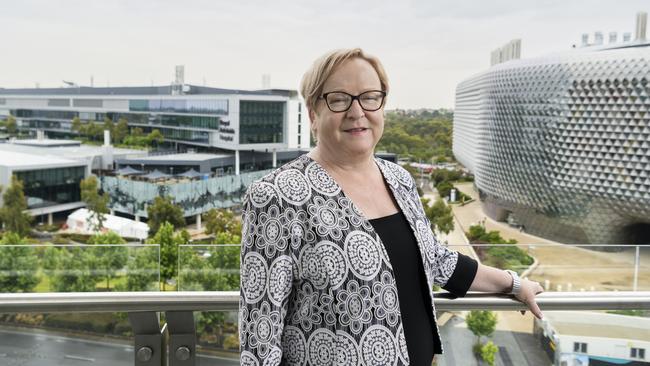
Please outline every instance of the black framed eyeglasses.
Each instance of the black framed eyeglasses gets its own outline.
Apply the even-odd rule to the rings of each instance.
[[[348,93],[339,91],[324,93],[320,98],[325,100],[328,107],[331,111],[336,113],[348,111],[354,100],[358,100],[362,109],[366,111],[378,111],[382,106],[387,92],[376,90],[370,90],[372,91],[367,91],[355,96]]]

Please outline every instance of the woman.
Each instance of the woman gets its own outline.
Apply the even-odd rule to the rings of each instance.
[[[318,59],[303,78],[301,86],[317,145],[312,151],[281,167],[250,186],[244,200],[241,264],[240,333],[241,365],[430,365],[434,354],[442,352],[432,300],[432,286],[436,284],[461,297],[468,291],[513,292],[538,318],[542,316],[534,296],[543,290],[540,285],[495,268],[485,266],[440,245],[431,230],[411,176],[401,166],[374,157],[373,152],[383,132],[385,97],[389,89],[385,71],[378,60],[359,49],[346,49],[331,52]]]

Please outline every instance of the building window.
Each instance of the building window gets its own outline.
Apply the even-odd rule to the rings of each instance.
[[[641,348],[636,348],[632,347],[631,350],[630,354],[630,358],[639,359],[643,360],[644,358],[645,360],[645,349]]]
[[[285,102],[265,101],[240,101],[240,126],[240,143],[245,144],[270,143],[284,143],[284,138],[283,134],[285,115]]]
[[[579,353],[587,353],[587,343],[575,342],[574,343],[574,352]]]
[[[74,107],[78,107],[95,108],[93,107],[102,108],[103,106],[103,100],[99,99],[73,99],[73,105]]]

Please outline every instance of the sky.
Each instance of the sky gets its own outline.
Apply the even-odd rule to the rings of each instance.
[[[602,31],[606,38],[610,31],[634,33],[636,12],[650,12],[650,0],[478,0],[469,1],[425,0],[326,0],[249,0],[136,0],[22,0],[5,2],[0,13],[2,28],[2,47],[0,53],[0,87],[9,88],[63,86],[62,79],[89,86],[92,76],[95,86],[167,85],[174,80],[174,65],[185,65],[185,83],[235,89],[262,89],[262,74],[269,74],[271,88],[298,89],[301,77],[314,60],[327,51],[338,48],[361,47],[381,60],[389,76],[390,90],[387,108],[454,108],[455,86],[464,79],[489,68],[490,52],[517,37],[522,43],[522,59],[568,50],[580,42],[581,34]]]

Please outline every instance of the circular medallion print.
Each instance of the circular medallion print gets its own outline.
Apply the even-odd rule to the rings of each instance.
[[[313,162],[306,168],[306,175],[309,182],[314,189],[315,190],[320,193],[328,196],[332,196],[336,195],[340,192],[340,188],[336,182],[332,178],[318,163]]]
[[[303,204],[307,201],[311,194],[311,189],[304,175],[299,171],[294,169],[290,169],[281,172],[275,177],[275,182],[281,196],[289,203],[297,205]]]
[[[282,339],[282,345],[288,365],[304,365],[306,361],[307,351],[307,347],[304,335],[299,329],[293,326],[285,326]]]
[[[291,290],[292,280],[292,262],[290,257],[283,255],[276,259],[271,265],[269,279],[269,300],[276,305],[280,306]]]
[[[374,278],[381,268],[381,256],[378,244],[369,234],[361,231],[351,231],[345,240],[345,250],[350,268],[356,276],[362,279],[367,280]]]
[[[310,364],[316,366],[328,366],[333,364],[336,358],[335,349],[335,335],[327,329],[319,328],[310,335],[308,343],[308,351]]]
[[[345,256],[341,248],[329,241],[323,241],[318,243],[315,247],[310,247],[306,246],[300,254],[300,264],[303,275],[311,280],[314,286],[319,289],[322,289],[329,285],[333,288],[340,286],[347,276],[347,266],[345,260]]]
[[[273,366],[280,365],[280,364],[282,360],[282,351],[279,347],[275,346],[271,349],[270,354],[265,357],[265,358],[263,362],[263,366]]]
[[[259,366],[259,363],[256,358],[251,352],[247,351],[243,351],[241,354],[240,358],[240,362],[242,366]]]
[[[358,346],[355,341],[350,335],[346,333],[341,331],[337,331],[336,346],[336,365],[359,365],[359,355]]]
[[[394,338],[388,329],[382,326],[374,325],[369,328],[364,334],[361,339],[360,345],[363,362],[367,366],[380,366],[395,365],[398,359],[396,346]]]
[[[248,252],[243,260],[242,283],[244,295],[247,302],[255,302],[260,300],[264,294],[267,282],[268,272],[265,261],[259,253],[253,252]]]
[[[277,193],[274,188],[272,184],[265,182],[257,182],[251,185],[250,194],[250,200],[254,207],[262,207],[268,204],[273,198],[277,198]]]

